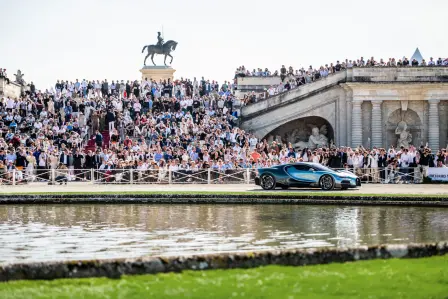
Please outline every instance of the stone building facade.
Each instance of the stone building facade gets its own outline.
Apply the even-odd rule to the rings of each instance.
[[[242,108],[242,128],[253,132],[260,138],[280,139],[297,144],[305,144],[298,141],[307,142],[311,135],[313,126],[319,129],[325,124],[325,133],[320,133],[322,142],[334,143],[339,146],[387,147],[392,146],[404,146],[426,144],[435,149],[446,146],[448,142],[448,67],[408,67],[406,68],[357,68],[345,70],[299,88]],[[293,129],[297,134],[291,134]]]
[[[0,97],[10,97],[16,99],[20,97],[22,90],[22,86],[12,80],[10,80],[9,85],[6,80],[2,78],[0,78]]]

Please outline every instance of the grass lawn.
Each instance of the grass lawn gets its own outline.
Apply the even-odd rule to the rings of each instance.
[[[0,299],[37,298],[121,298],[125,299],[136,298],[205,298],[209,299],[222,298],[322,298],[410,298],[414,299],[421,298],[448,298],[448,254],[446,256],[416,259],[398,259],[365,261],[350,263],[299,267],[271,266],[249,269],[201,271],[187,271],[180,273],[134,276],[125,276],[118,280],[104,278],[82,279],[67,279],[51,281],[16,281],[0,284]]]
[[[50,196],[71,195],[146,195],[150,196],[163,195],[184,195],[188,196],[201,195],[208,195],[215,196],[224,195],[237,196],[278,197],[300,198],[308,196],[327,198],[325,197],[339,197],[343,198],[350,197],[372,197],[393,198],[398,197],[421,198],[439,198],[444,199],[448,196],[445,194],[408,194],[392,193],[388,194],[380,193],[359,193],[337,192],[316,191],[312,192],[306,191],[287,191],[281,192],[256,190],[258,191],[121,191],[118,193],[115,191],[102,191],[92,192],[86,191],[68,192],[16,192],[3,194],[4,197],[22,195],[46,195]]]

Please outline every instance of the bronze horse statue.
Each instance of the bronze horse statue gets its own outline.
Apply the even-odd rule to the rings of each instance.
[[[149,56],[151,56],[151,59],[155,67],[156,65],[153,60],[155,54],[158,54],[165,55],[164,62],[165,66],[167,66],[166,64],[166,60],[167,56],[171,57],[171,61],[170,64],[172,63],[173,59],[173,58],[170,54],[170,52],[175,50],[177,45],[177,41],[169,40],[160,47],[156,45],[148,45],[143,47],[142,52],[143,53],[147,47],[148,53],[146,57],[145,56],[144,64],[146,67],[146,61]]]

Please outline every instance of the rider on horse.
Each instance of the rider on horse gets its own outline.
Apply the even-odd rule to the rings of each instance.
[[[163,37],[162,37],[160,32],[158,32],[157,40],[158,38],[157,46],[160,47],[158,48],[162,50],[163,48],[163,41],[164,43]]]

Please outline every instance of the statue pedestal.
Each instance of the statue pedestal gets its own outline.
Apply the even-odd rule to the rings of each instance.
[[[171,83],[173,81],[174,77],[174,73],[176,70],[171,67],[167,66],[144,66],[140,71],[142,74],[142,80],[146,80],[145,79],[158,81],[162,80],[166,80],[170,79]]]

